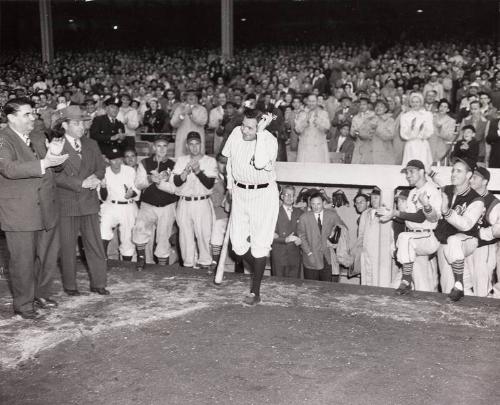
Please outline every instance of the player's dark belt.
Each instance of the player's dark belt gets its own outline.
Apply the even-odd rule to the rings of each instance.
[[[235,181],[236,186],[237,186],[244,189],[260,189],[265,188],[269,186],[269,183],[257,184],[243,184]]]
[[[197,196],[192,197],[188,196],[181,196],[181,200],[182,199],[186,201],[193,201],[204,200],[209,198],[209,195],[205,195],[207,196],[201,196],[197,197]]]
[[[432,232],[432,230],[428,229],[407,229],[408,232],[418,232],[422,233],[427,232]]]
[[[131,204],[135,201],[132,200],[122,201],[111,200],[110,202],[114,204],[118,204],[123,205]]]

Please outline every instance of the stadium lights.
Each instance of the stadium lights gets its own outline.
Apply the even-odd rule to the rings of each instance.
[[[74,19],[69,19],[68,22],[70,23],[74,23]]]
[[[245,18],[241,18],[240,21],[244,22],[248,19]]]
[[[118,25],[114,25],[113,28],[113,30],[118,30]]]
[[[423,10],[422,9],[418,9],[417,12],[418,13],[423,13]]]

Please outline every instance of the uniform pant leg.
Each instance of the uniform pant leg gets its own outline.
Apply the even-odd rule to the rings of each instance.
[[[253,257],[265,257],[269,254],[274,237],[274,233],[278,216],[279,208],[279,196],[276,184],[272,183],[267,188],[254,190],[246,190],[252,193],[248,203],[248,209],[250,221],[250,243]]]
[[[153,238],[155,226],[157,223],[158,218],[154,206],[143,202],[140,207],[132,233],[132,239],[135,245],[145,245],[150,242]]]
[[[34,266],[36,245],[35,244],[35,232],[23,232],[5,231],[6,240],[10,256],[9,268],[10,280],[13,296],[13,303],[14,311],[19,311],[24,312],[33,310],[34,290]]]
[[[250,247],[250,220],[246,206],[245,196],[247,192],[253,190],[245,190],[235,187],[232,192],[233,200],[232,199],[231,213],[228,227],[232,249],[238,256],[242,256],[247,252]]]
[[[208,199],[199,201],[195,201],[191,203],[192,208],[193,228],[198,248],[199,256],[198,262],[204,266],[210,266],[212,262],[212,258],[210,248],[210,241],[212,229],[213,211],[210,200]]]
[[[471,273],[472,285],[475,296],[486,297],[491,289],[491,280],[496,264],[496,248],[495,244],[479,247],[472,253],[473,269]]]
[[[134,204],[129,204],[127,205],[122,205],[120,209],[118,221],[120,229],[120,252],[122,256],[133,256],[135,252],[135,246],[132,241],[132,232],[137,214],[137,206]]]
[[[100,231],[99,219],[97,214],[93,214],[80,217],[80,226],[82,239],[86,253],[88,251],[87,258],[88,268],[91,288],[102,288],[106,287],[107,281],[107,266],[106,257]]]
[[[444,250],[446,245],[442,244],[438,249],[438,255],[437,253],[439,267],[440,277],[441,292],[446,294],[450,293],[450,292],[453,287],[455,281],[451,266],[448,262],[445,256]]]
[[[120,206],[115,204],[108,203],[104,203],[101,207],[100,224],[100,231],[102,239],[109,241],[113,239],[114,235],[114,231],[119,222],[117,212],[120,208]]]
[[[44,230],[38,231],[36,235],[37,239],[37,253],[36,251],[37,258],[35,262],[35,297],[40,298],[48,298],[52,293],[52,283],[57,270],[57,261],[59,256],[60,250],[59,228],[56,226],[49,230]],[[73,248],[73,252],[76,260],[76,240]]]
[[[61,266],[62,282],[64,290],[77,290],[76,271],[76,252],[75,252],[79,231],[80,217],[64,216],[60,218],[59,227],[61,246],[60,252],[61,260]],[[87,256],[91,253],[86,251],[86,260],[90,259]]]
[[[182,199],[178,201],[177,214],[177,221],[179,229],[179,243],[184,266],[189,267],[196,265],[195,260],[196,249],[193,219],[193,210],[194,204]]]
[[[168,258],[170,254],[171,247],[170,240],[172,233],[173,226],[176,220],[176,204],[170,204],[164,207],[157,208],[157,215],[158,219],[156,231],[156,245],[155,254],[157,258]]]

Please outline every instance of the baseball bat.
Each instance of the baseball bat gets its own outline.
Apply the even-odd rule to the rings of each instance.
[[[231,215],[230,215],[227,226],[222,247],[220,256],[215,275],[214,282],[216,285],[220,285],[222,281],[224,273],[226,258],[227,260],[227,254],[230,236],[230,228]]]

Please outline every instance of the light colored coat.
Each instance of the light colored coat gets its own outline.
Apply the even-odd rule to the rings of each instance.
[[[299,135],[299,141],[296,162],[309,162],[328,163],[330,162],[327,138],[327,132],[330,128],[330,123],[327,112],[319,108],[311,112],[300,111],[295,120],[295,129]]]

